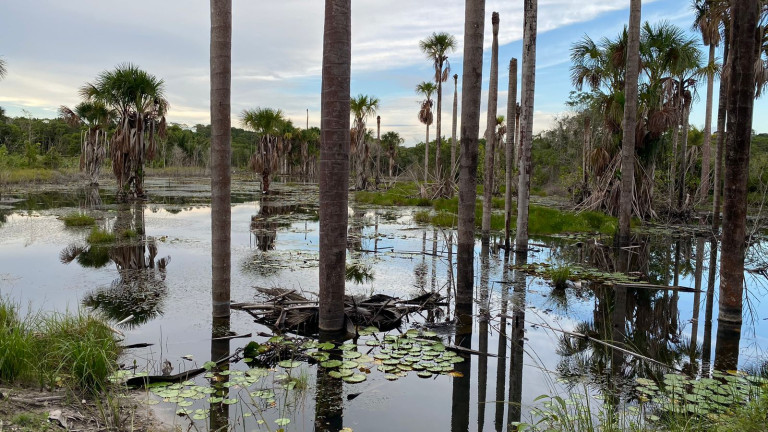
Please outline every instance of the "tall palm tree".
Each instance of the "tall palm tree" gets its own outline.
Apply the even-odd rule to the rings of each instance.
[[[211,152],[211,193],[212,279],[212,315],[214,322],[221,320],[228,322],[230,314],[231,246],[231,109],[231,50],[232,28],[232,0],[211,0],[210,68]]]
[[[706,106],[704,133],[704,141],[702,145],[702,161],[701,184],[698,196],[703,199],[709,195],[710,178],[712,119],[715,66],[715,59],[716,49],[719,45],[721,40],[720,27],[723,19],[726,2],[719,0],[694,0],[693,7],[695,14],[693,28],[701,33],[703,44],[709,48],[707,67],[707,83]]]
[[[394,165],[394,159],[397,154],[398,147],[403,144],[405,140],[396,132],[392,131],[389,131],[382,136],[381,140],[382,144],[382,148],[386,153],[389,158],[389,177],[392,177],[393,173]]]
[[[517,203],[518,207],[515,248],[521,252],[528,249],[528,210],[530,194],[530,177],[532,172],[531,161],[531,151],[533,124],[535,77],[538,0],[524,0],[524,22],[522,72],[520,133],[521,149],[519,168],[518,198]]]
[[[118,193],[121,198],[128,196],[139,198],[145,197],[143,184],[145,161],[154,159],[157,146],[157,137],[164,138],[166,131],[165,115],[169,108],[169,103],[165,98],[164,81],[130,63],[119,64],[114,70],[101,72],[93,83],[88,83],[79,90],[85,100],[102,103],[115,112],[118,126],[111,143],[111,156],[114,173],[117,179],[119,189]]]
[[[455,171],[457,168],[456,164],[457,132],[457,121],[458,99],[457,85],[458,79],[458,74],[453,74],[454,84],[454,93],[452,117],[452,130],[451,153],[451,166],[449,171],[450,185],[449,191],[453,195],[453,186],[455,183],[456,172]]]
[[[434,33],[427,38],[419,42],[420,48],[427,58],[433,61],[435,72],[435,81],[437,84],[437,106],[436,139],[435,177],[438,184],[441,178],[440,169],[441,133],[442,86],[442,83],[447,82],[451,69],[447,54],[456,50],[457,43],[455,37],[445,32]]]
[[[498,12],[492,12],[492,32],[493,38],[491,56],[488,103],[487,116],[487,123],[485,135],[486,140],[485,155],[483,193],[483,209],[481,229],[482,235],[482,242],[487,245],[490,235],[490,227],[492,208],[492,197],[494,186],[494,163],[496,136],[496,131],[498,88],[498,39],[499,25],[500,21]]]
[[[370,147],[368,146],[366,122],[369,117],[375,116],[379,108],[379,99],[375,97],[367,95],[360,94],[350,99],[350,112],[354,119],[353,125],[351,130],[353,136],[351,144],[351,151],[354,157],[356,177],[355,187],[358,191],[366,189],[367,185],[369,166]]]
[[[466,0],[465,13],[463,65],[461,124],[462,122],[459,180],[457,273],[456,280],[457,295],[456,300],[456,314],[459,318],[461,325],[456,327],[471,326],[472,320],[471,316],[473,302],[474,270],[473,266],[474,256],[475,209],[477,176],[477,144],[478,140],[482,76],[485,0]]]
[[[241,114],[241,123],[247,128],[255,132],[259,138],[258,148],[251,158],[249,165],[256,172],[262,174],[262,193],[268,194],[272,175],[278,168],[283,146],[284,136],[283,132],[286,120],[281,110],[269,108],[255,108],[257,109],[244,110]]]
[[[340,332],[345,326],[344,306],[348,204],[350,132],[351,16],[351,0],[326,0],[323,45],[321,112],[321,146],[319,188],[320,192],[319,279],[319,329],[323,332]]]
[[[85,172],[90,185],[97,186],[101,167],[104,161],[108,144],[108,130],[111,125],[114,113],[101,101],[84,101],[75,106],[74,110],[65,106],[59,107],[59,114],[67,124],[74,127],[85,126],[86,130],[81,139],[80,170]]]
[[[433,103],[432,96],[437,90],[437,86],[431,82],[422,82],[416,86],[416,93],[426,98],[420,103],[420,108],[418,114],[418,118],[421,123],[426,125],[425,153],[424,160],[424,179],[425,185],[428,181],[429,149],[429,128],[433,121],[433,114],[432,109]]]
[[[735,369],[738,365],[738,353],[742,319],[746,223],[748,170],[755,90],[755,65],[757,54],[755,31],[758,25],[759,5],[753,0],[735,0],[731,2],[732,22],[732,48],[729,74],[728,117],[728,130],[725,165],[726,171],[723,216],[722,254],[720,268],[721,278],[715,368],[719,370]]]
[[[505,247],[508,252],[511,247],[510,240],[510,234],[512,199],[512,188],[514,163],[513,156],[515,145],[517,91],[517,58],[511,58],[509,66],[509,80],[507,110],[508,127],[505,151]]]

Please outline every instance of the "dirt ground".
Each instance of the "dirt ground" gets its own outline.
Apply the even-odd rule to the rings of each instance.
[[[173,432],[173,428],[162,424],[153,416],[150,407],[139,403],[134,395],[114,396],[105,397],[99,400],[89,399],[82,399],[64,390],[50,392],[31,389],[0,387],[0,432],[74,431],[89,432],[103,431],[126,432]]]

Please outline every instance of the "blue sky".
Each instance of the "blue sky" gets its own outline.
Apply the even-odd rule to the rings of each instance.
[[[165,80],[170,107],[169,121],[190,125],[209,122],[208,90],[209,6],[208,0],[135,0],[129,8],[115,1],[3,0],[0,4],[0,54],[6,62],[9,74],[0,84],[0,104],[10,116],[23,115],[24,110],[38,117],[55,117],[58,106],[78,103],[77,89],[102,71],[129,60]],[[308,108],[310,125],[319,126],[323,2],[319,0],[233,0],[233,123],[239,127],[238,116],[243,109],[264,106],[280,108],[298,125],[304,125]],[[456,35],[460,48],[449,57],[455,74],[461,74],[464,1],[446,0],[435,10],[432,3],[405,0],[353,0],[353,47],[352,94],[367,93],[381,99],[382,133],[395,129],[412,145],[424,138],[424,126],[417,122],[418,97],[414,92],[415,85],[432,77],[431,63],[418,51],[418,41],[439,30]],[[571,90],[569,47],[586,33],[594,39],[616,36],[628,19],[628,0],[539,0],[539,28],[534,131],[546,130],[558,116],[567,114],[565,103]],[[499,113],[505,112],[509,58],[521,56],[522,0],[487,0],[486,5],[486,45],[483,89],[487,89],[490,54],[490,12],[500,11],[500,52]],[[643,6],[643,21],[655,22],[666,20],[688,30],[693,19],[689,0],[645,0]],[[768,133],[768,107],[764,99],[756,102],[754,130]],[[444,88],[443,134],[449,136],[453,85],[450,81]],[[706,85],[702,81],[699,100],[693,108],[691,123],[702,128]],[[481,126],[485,124],[486,90],[482,102]]]

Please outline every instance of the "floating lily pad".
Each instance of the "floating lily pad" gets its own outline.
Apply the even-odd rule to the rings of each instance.
[[[278,365],[284,368],[293,368],[297,367],[301,365],[301,362],[292,360],[283,360],[278,363]]]
[[[432,375],[432,373],[428,371],[421,371],[417,373],[418,376],[422,378],[430,378]]]
[[[334,359],[330,360],[320,363],[321,366],[327,368],[335,368],[341,366],[342,362],[342,361]]]
[[[345,351],[344,353],[343,351],[342,357],[348,359],[355,359],[360,357],[363,355],[359,352],[355,351]]]
[[[367,379],[366,375],[360,374],[354,374],[350,376],[348,376],[343,378],[344,381],[348,383],[359,383],[364,381]]]

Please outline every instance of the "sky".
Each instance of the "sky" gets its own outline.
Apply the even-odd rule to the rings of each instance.
[[[135,0],[129,3],[106,0],[1,0],[0,13],[0,56],[5,60],[8,74],[0,84],[0,104],[9,116],[56,117],[59,105],[75,106],[79,100],[78,89],[104,71],[129,61],[162,79],[171,108],[167,121],[188,125],[209,123],[209,51],[210,13],[208,0]],[[241,127],[239,114],[245,109],[260,107],[279,108],[298,126],[304,127],[309,110],[309,126],[319,126],[324,1],[318,0],[233,0],[232,104],[233,126]],[[408,0],[354,0],[352,7],[352,95],[368,94],[379,98],[382,133],[392,130],[399,132],[409,146],[424,140],[425,126],[418,122],[419,99],[414,90],[418,83],[433,79],[432,63],[419,51],[418,42],[436,31],[455,34],[459,48],[448,56],[453,73],[462,74],[464,1],[444,0],[437,9],[433,3]],[[565,103],[571,91],[569,48],[586,34],[593,38],[616,37],[629,18],[629,0],[539,0],[534,129],[536,133],[551,127],[556,118],[569,114]],[[509,59],[514,57],[520,60],[523,23],[522,0],[486,0],[486,13],[483,93],[480,131],[484,131],[492,35],[490,17],[492,10],[500,12],[499,55],[499,115],[506,112]],[[644,0],[642,20],[654,23],[664,20],[690,31],[693,15],[689,0]],[[443,135],[450,137],[453,79],[444,85],[442,127]],[[703,128],[706,85],[702,82],[691,116],[691,125]],[[759,133],[768,131],[768,103],[763,99],[756,101],[754,128]]]

